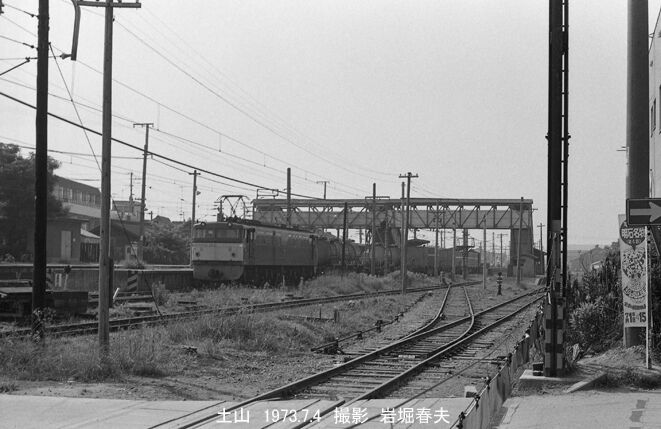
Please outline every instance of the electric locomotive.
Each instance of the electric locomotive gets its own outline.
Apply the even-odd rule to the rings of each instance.
[[[295,281],[315,275],[319,267],[327,264],[326,256],[330,252],[321,252],[317,249],[320,238],[311,232],[281,227],[232,222],[217,222],[201,223],[194,226],[194,234],[191,249],[191,257],[194,275],[196,279],[212,281],[243,281],[258,284],[268,282],[272,284],[279,283],[284,278],[288,281]]]

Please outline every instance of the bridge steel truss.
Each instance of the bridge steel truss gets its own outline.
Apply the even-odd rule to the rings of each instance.
[[[528,231],[531,238],[533,225],[531,199],[462,199],[432,198],[411,198],[410,203],[410,218],[409,227],[419,229],[503,229]],[[401,201],[381,197],[375,200],[371,198],[345,200],[335,199],[329,200],[291,199],[291,225],[307,229],[343,229],[345,202],[348,208],[347,229],[372,229],[372,211],[375,216],[377,225],[383,224],[395,227],[402,225],[402,218],[405,214]],[[261,198],[253,200],[253,219],[268,224],[283,225],[287,224],[287,199],[278,199]]]

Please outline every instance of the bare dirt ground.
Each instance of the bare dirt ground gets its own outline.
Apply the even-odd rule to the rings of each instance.
[[[190,355],[186,367],[174,375],[161,377],[127,376],[118,382],[83,383],[72,380],[64,381],[31,381],[11,379],[0,374],[0,392],[22,395],[38,395],[122,399],[179,400],[239,400],[251,397],[333,366],[342,357],[312,353],[308,351],[295,351],[275,354],[263,351],[251,352],[221,345],[212,355],[200,350]],[[428,304],[432,299],[411,299],[411,306],[399,323],[404,323],[413,315],[418,319],[428,319],[435,315],[437,308]],[[495,281],[490,280],[490,291],[481,291],[482,285],[475,286],[483,306],[493,305]],[[506,298],[526,291],[508,283],[503,291]],[[360,347],[358,343],[352,342],[351,347]],[[392,324],[392,329],[396,329],[397,324]],[[531,282],[526,287],[533,287]]]

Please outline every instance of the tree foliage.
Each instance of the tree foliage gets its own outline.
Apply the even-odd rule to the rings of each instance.
[[[622,334],[622,294],[621,281],[619,277],[620,264],[619,257],[619,248],[614,246],[609,251],[602,268],[584,273],[581,279],[573,282],[570,294],[570,322],[569,339],[570,343],[579,343],[584,350],[600,351],[609,347],[620,339]]]
[[[35,208],[35,157],[32,152],[27,159],[21,155],[17,145],[0,143],[0,256],[8,253],[14,255],[17,259],[27,252],[28,232],[34,226]],[[48,217],[52,218],[60,216],[66,213],[61,203],[51,194],[56,180],[53,173],[59,166],[59,162],[49,157],[48,162],[48,198],[47,203]]]
[[[177,224],[167,223],[153,223],[145,232],[146,243],[144,247],[143,254],[145,262],[152,264],[166,264],[181,265],[189,263],[189,258],[190,248],[189,244],[190,230],[190,223]]]

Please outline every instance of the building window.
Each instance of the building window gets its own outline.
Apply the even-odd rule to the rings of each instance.
[[[650,110],[650,123],[652,134],[650,135],[653,135],[653,133],[656,128],[656,99],[654,99],[653,104]]]

